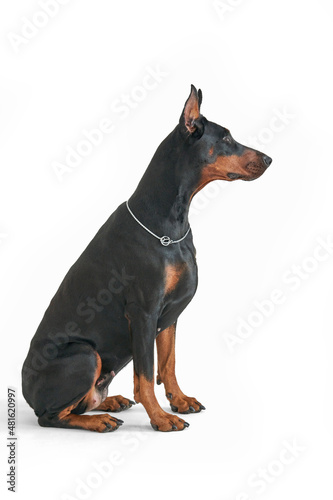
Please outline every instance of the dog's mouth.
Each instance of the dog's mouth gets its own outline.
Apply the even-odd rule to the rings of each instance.
[[[231,172],[227,174],[228,179],[233,180],[240,180],[251,181],[256,179],[262,175],[265,172],[266,168],[258,165],[253,162],[247,164],[245,168],[248,173],[244,174],[234,173],[236,172]]]
[[[261,176],[265,171],[267,167],[267,166],[262,163],[259,163],[251,161],[251,162],[247,163],[244,169],[245,170],[245,174],[236,173],[232,172],[228,173],[227,175],[230,180],[235,180],[239,179],[243,180],[250,181],[254,180]]]
[[[231,180],[243,179],[244,177],[244,175],[231,172],[227,174],[227,177]]]
[[[245,165],[240,168],[240,172],[231,172],[227,173],[227,178],[230,180],[236,180],[240,179],[242,180],[251,181],[256,179],[260,177],[266,170],[271,163],[272,162],[271,158],[270,158],[265,155],[262,155],[257,158],[254,158],[254,161],[248,161]]]
[[[262,163],[261,164],[254,162],[250,162],[246,165],[245,169],[251,174],[256,177],[258,177],[264,173],[267,167]]]

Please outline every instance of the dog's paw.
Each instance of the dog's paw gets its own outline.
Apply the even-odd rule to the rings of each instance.
[[[135,402],[131,400],[118,395],[118,396],[107,397],[95,410],[102,411],[116,412],[120,412],[125,410],[131,408],[132,405],[136,404]]]
[[[167,397],[170,403],[171,408],[173,412],[177,412],[182,414],[197,413],[201,411],[201,410],[205,410],[205,407],[193,397],[188,397],[184,395],[180,396],[171,394],[172,393],[167,393]]]
[[[91,416],[86,428],[89,430],[101,433],[111,432],[116,430],[122,425],[123,421],[119,419],[111,417],[110,415],[106,414],[105,415],[101,414],[102,415]]]
[[[185,428],[189,427],[189,423],[186,422],[182,419],[174,415],[164,412],[163,414],[151,420],[151,425],[154,430],[163,432],[178,431],[184,430]]]

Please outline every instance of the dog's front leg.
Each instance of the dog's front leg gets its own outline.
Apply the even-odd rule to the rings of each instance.
[[[186,414],[187,413],[198,412],[206,408],[194,398],[186,396],[181,390],[178,384],[175,372],[175,339],[176,323],[160,333],[159,334],[156,339],[158,358],[158,367],[157,384],[163,383],[165,387],[165,392],[173,411]]]
[[[154,347],[155,335],[157,327],[157,318],[151,315],[146,314],[137,307],[132,305],[127,312],[126,316],[129,322],[131,337],[134,367],[134,399],[138,402],[142,403],[146,410],[150,419],[151,424],[154,430],[165,431],[173,431],[182,430],[190,425],[187,422],[175,415],[170,414],[164,411],[160,406],[156,398],[154,390]]]

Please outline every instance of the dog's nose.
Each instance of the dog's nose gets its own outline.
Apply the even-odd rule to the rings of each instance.
[[[268,157],[270,156],[264,155],[263,156],[263,161],[266,166],[266,167],[270,166],[270,165],[272,162],[272,158]]]

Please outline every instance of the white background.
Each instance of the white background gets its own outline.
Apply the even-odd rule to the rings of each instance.
[[[325,498],[332,496],[332,347],[333,255],[317,246],[332,237],[332,116],[331,101],[332,7],[330,1],[224,0],[218,10],[213,1],[183,0],[126,2],[73,0],[63,4],[51,19],[40,14],[40,1],[3,2],[0,11],[1,46],[0,113],[1,210],[0,215],[2,377],[1,382],[1,487],[6,492],[6,386],[16,387],[18,396],[17,498],[54,499],[93,498],[208,498],[222,500]],[[175,127],[192,83],[203,90],[202,113],[211,120],[228,127],[239,142],[250,144],[254,138],[274,161],[265,175],[255,182],[214,183],[204,189],[192,206],[191,220],[199,267],[199,290],[179,321],[177,343],[177,373],[183,391],[198,398],[207,408],[204,413],[187,416],[191,427],[182,433],[155,433],[141,404],[120,415],[126,423],[116,433],[99,435],[90,432],[39,428],[34,414],[20,395],[20,369],[40,319],[64,275],[112,211],[132,193],[160,141]],[[53,162],[64,162],[68,147],[75,147],[84,137],[83,130],[93,130],[107,117],[115,126],[76,168],[57,179]],[[133,397],[131,364],[113,382],[110,393]],[[111,109],[111,104],[129,94],[134,104],[125,117]],[[21,35],[28,18],[42,24],[25,43],[12,40]],[[95,467],[109,460],[111,453],[119,454],[112,471],[104,479]],[[268,301],[277,288],[283,303],[266,305],[266,318],[258,310],[258,302]],[[150,70],[163,72],[153,89],[141,89]],[[238,337],[240,321],[256,321],[261,325],[247,328],[248,338]],[[226,341],[226,332],[241,341],[231,351]],[[163,408],[168,408],[161,386],[155,390]],[[300,449],[292,455],[285,452],[286,442]],[[300,266],[301,278],[294,278],[295,266]],[[258,484],[259,474],[267,477]],[[284,122],[274,117],[284,114]]]

